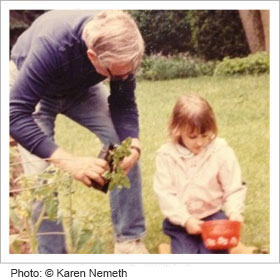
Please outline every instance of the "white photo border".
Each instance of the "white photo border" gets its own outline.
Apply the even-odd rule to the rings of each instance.
[[[166,263],[173,264],[187,263],[191,264],[232,263],[279,263],[279,1],[160,1],[160,6],[158,1],[67,1],[67,9],[75,10],[76,9],[105,9],[109,7],[112,9],[139,10],[160,9],[173,9],[183,10],[191,9],[195,10],[202,9],[206,10],[209,9],[214,10],[225,9],[236,10],[241,9],[270,10],[270,40],[271,49],[270,98],[270,206],[270,254],[264,255],[259,254],[245,255],[211,255],[211,259],[208,255],[162,255],[158,254],[144,255],[71,255],[63,255],[63,262],[61,262],[61,255],[23,255],[9,254],[9,214],[9,199],[9,173],[9,116],[8,111],[9,105],[9,70],[9,11],[15,9],[31,10],[41,9],[58,9],[65,10],[65,1],[1,1],[1,8],[1,126],[1,263],[18,263],[22,264],[26,263],[81,263],[85,264],[100,263],[104,264],[108,263],[131,263],[135,264],[140,263]]]

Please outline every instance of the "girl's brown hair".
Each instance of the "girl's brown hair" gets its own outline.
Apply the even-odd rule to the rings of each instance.
[[[173,142],[177,143],[180,142],[181,136],[186,133],[191,134],[193,133],[204,134],[211,131],[213,140],[217,135],[218,131],[216,119],[213,111],[211,107],[207,101],[203,98],[199,96],[195,95],[182,95],[177,101],[174,107],[171,117],[169,121],[168,130],[169,136]]]

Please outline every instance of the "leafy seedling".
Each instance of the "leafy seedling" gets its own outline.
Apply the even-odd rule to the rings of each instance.
[[[122,160],[127,156],[131,154],[130,150],[132,138],[126,138],[120,145],[116,144],[111,144],[108,146],[104,146],[101,151],[98,157],[106,160],[109,164],[110,170],[106,171],[102,176],[106,181],[106,185],[102,186],[93,180],[92,180],[92,186],[96,189],[106,193],[110,190],[111,191],[117,187],[121,188],[124,187],[129,188],[130,184],[129,180],[124,171],[121,167]]]

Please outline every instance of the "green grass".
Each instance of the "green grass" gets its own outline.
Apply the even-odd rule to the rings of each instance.
[[[161,225],[163,218],[159,210],[158,204],[152,188],[155,165],[155,152],[166,140],[166,129],[167,121],[177,97],[187,93],[197,93],[207,98],[216,113],[219,129],[219,136],[226,138],[235,151],[240,162],[244,179],[247,183],[248,189],[245,212],[245,221],[242,234],[242,241],[247,244],[254,245],[263,248],[269,248],[269,194],[270,190],[269,171],[269,74],[259,76],[221,77],[206,77],[154,82],[142,81],[137,84],[137,99],[140,116],[141,140],[143,146],[141,159],[143,190],[143,197],[147,228],[145,242],[151,253],[158,253],[157,246],[162,242],[169,240],[162,232]],[[91,227],[101,246],[102,253],[113,253],[113,232],[111,224],[108,196],[88,188],[77,182],[73,185],[76,190],[73,200],[74,206],[79,217],[89,216],[91,220]],[[102,146],[98,139],[88,131],[60,115],[56,124],[57,142],[65,148],[78,155],[96,156]]]

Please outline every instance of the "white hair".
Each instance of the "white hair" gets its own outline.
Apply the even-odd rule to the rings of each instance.
[[[94,50],[101,64],[106,67],[109,67],[116,62],[124,64],[130,63],[135,71],[140,65],[144,52],[144,42],[136,23],[128,13],[118,10],[105,10],[100,12],[90,21],[85,25],[82,36],[88,49]]]

